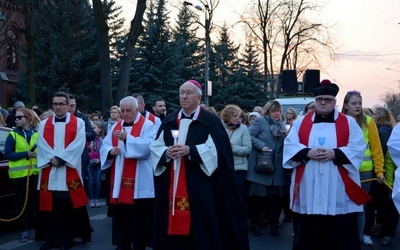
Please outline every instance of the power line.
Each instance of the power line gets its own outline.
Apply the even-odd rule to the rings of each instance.
[[[334,53],[334,55],[339,56],[346,56],[363,57],[374,57],[387,56],[391,56],[400,55],[400,53],[383,54],[373,54],[369,55],[353,54],[338,53]]]

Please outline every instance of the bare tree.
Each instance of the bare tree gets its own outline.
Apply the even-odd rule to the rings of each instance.
[[[104,11],[103,5],[101,0],[93,0],[93,7],[94,19],[96,30],[96,35],[98,44],[98,48],[100,71],[100,75],[102,98],[102,111],[103,113],[107,110],[112,106],[112,83],[111,78],[110,49],[108,36],[109,28],[107,22],[107,17]]]
[[[284,69],[296,69],[302,73],[308,67],[320,67],[320,53],[323,51],[333,52],[333,41],[329,34],[327,26],[321,23],[316,23],[310,20],[309,16],[316,16],[321,6],[302,0],[289,0],[285,1],[271,0],[257,0],[251,4],[245,14],[241,15],[241,20],[245,25],[255,36],[261,47],[263,58],[263,62],[266,84],[270,84],[269,90],[278,91],[277,81],[275,81],[276,76]]]
[[[400,114],[400,93],[396,93],[393,91],[386,91],[381,97],[381,101],[383,101],[384,102],[386,107],[390,110],[395,120],[398,121],[398,119],[397,119]]]
[[[143,31],[143,27],[142,23],[144,14],[146,7],[146,0],[138,0],[135,14],[134,18],[131,22],[131,26],[127,41],[126,42],[125,54],[122,60],[119,84],[116,96],[116,102],[118,102],[127,95],[128,86],[130,73],[132,64],[133,53],[134,47],[136,43],[138,38]]]
[[[310,65],[320,65],[320,53],[323,51],[334,52],[334,43],[332,39],[329,35],[329,28],[326,24],[312,22],[308,17],[312,13],[317,13],[321,10],[321,6],[302,0],[299,1],[293,0],[281,4],[279,18],[280,16],[283,37],[283,41],[282,58],[281,56],[279,71],[286,69],[297,69],[302,72]]]

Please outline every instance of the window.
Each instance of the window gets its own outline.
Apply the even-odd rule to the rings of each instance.
[[[12,70],[18,70],[17,63],[17,50],[15,45],[13,45],[9,44],[7,47],[7,69]]]

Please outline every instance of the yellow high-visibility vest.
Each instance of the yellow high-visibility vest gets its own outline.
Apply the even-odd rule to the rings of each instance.
[[[370,144],[369,137],[368,127],[372,118],[370,116],[366,116],[367,122],[367,126],[362,129],[364,137],[364,140],[366,144],[366,148],[364,152],[364,157],[361,165],[359,169],[360,172],[372,171],[373,169],[373,164],[371,156]]]
[[[29,166],[31,163],[31,168],[29,174],[30,175],[39,173],[39,169],[37,167],[37,161],[36,156],[35,158],[29,159],[24,158],[14,161],[9,161],[9,176],[11,179],[24,177],[28,175]],[[13,131],[9,134],[14,137],[15,143],[15,152],[25,152],[31,149],[35,143],[36,145],[38,141],[38,133],[36,132],[33,133],[30,140],[30,143],[28,144],[25,138],[21,135]]]

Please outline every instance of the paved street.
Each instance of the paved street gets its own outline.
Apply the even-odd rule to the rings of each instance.
[[[94,229],[92,236],[92,243],[82,244],[77,239],[74,243],[73,249],[84,249],[88,250],[93,249],[116,249],[111,244],[111,219],[106,216],[107,207],[105,205],[105,200],[102,199],[103,206],[100,208],[88,208],[91,224]],[[251,246],[251,250],[264,250],[268,249],[275,250],[290,250],[292,243],[292,236],[291,223],[282,223],[279,237],[272,237],[269,233],[269,227],[263,228],[261,237],[254,237],[250,232],[249,237]],[[8,224],[0,223],[0,250],[21,250],[38,249],[45,242],[37,242],[33,241],[34,237],[34,229],[29,230],[29,241],[26,243],[20,243],[18,240],[19,234],[13,224]],[[374,247],[363,247],[362,250],[374,249],[391,250],[400,249],[400,227],[398,227],[397,237],[395,238],[391,247],[384,247],[380,246],[380,239],[374,237]]]

